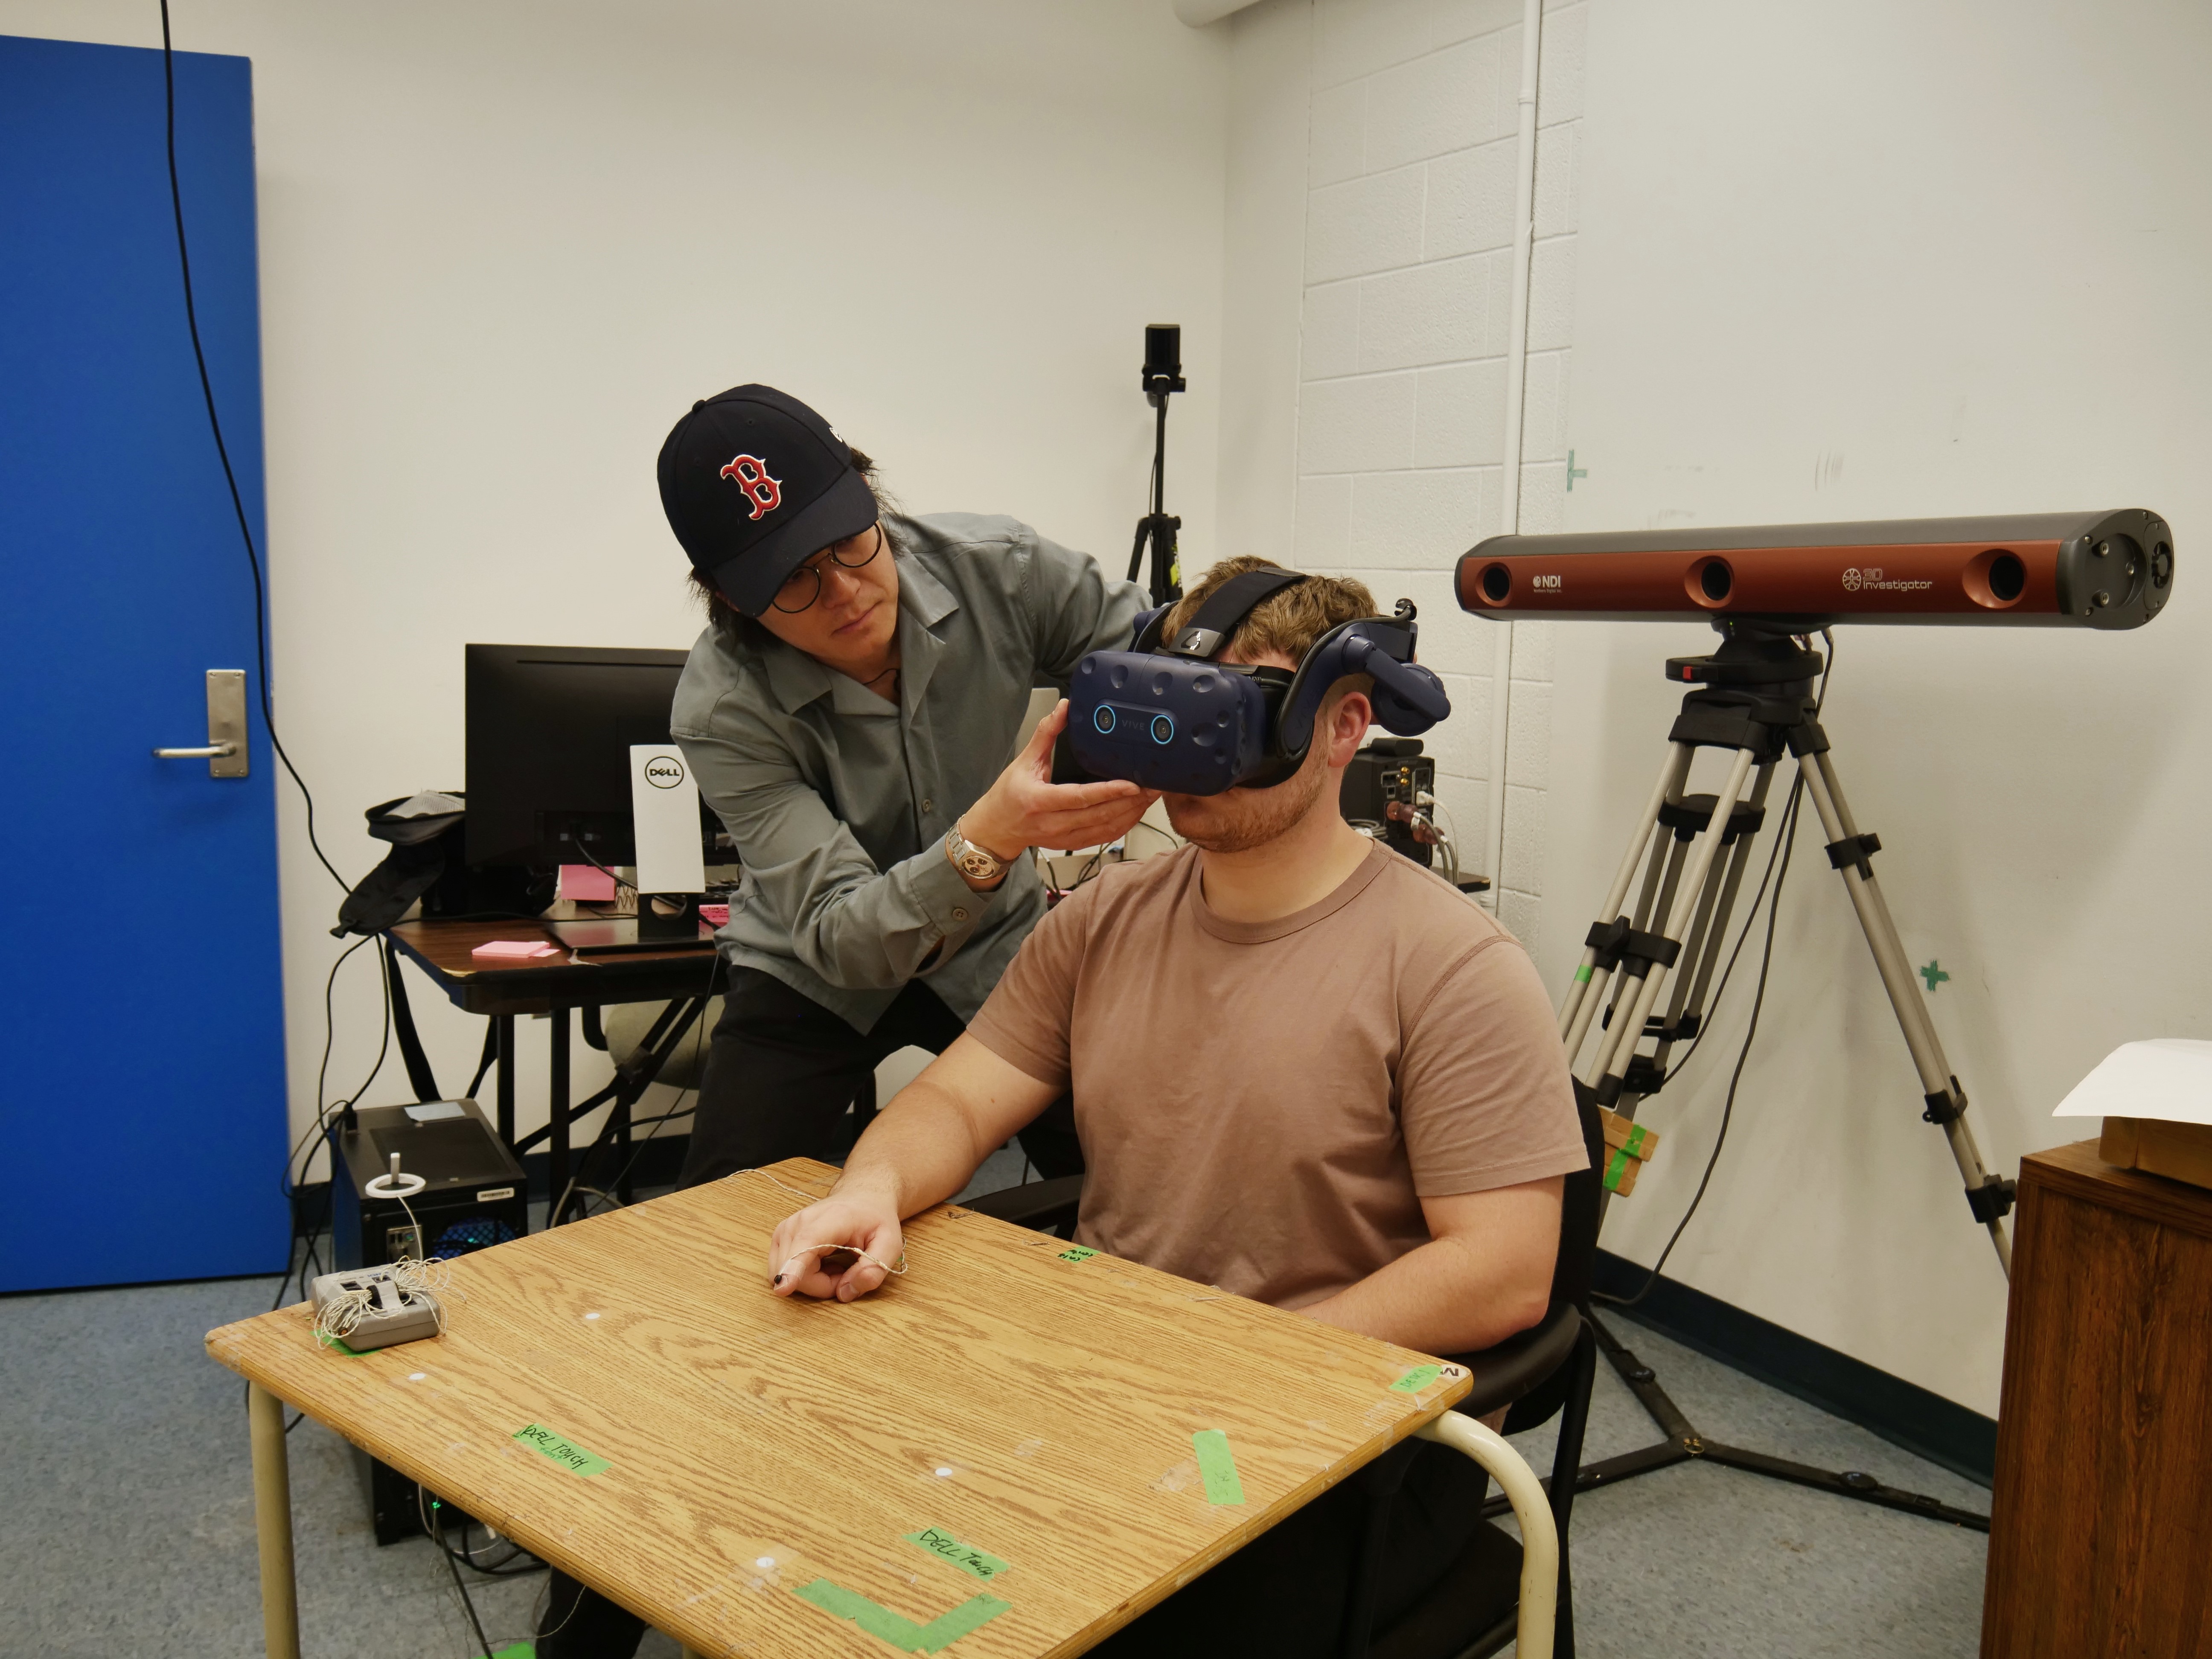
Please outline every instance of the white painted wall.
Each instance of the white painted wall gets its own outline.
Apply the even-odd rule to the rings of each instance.
[[[1501,915],[1525,939],[1537,937],[1544,881],[1550,648],[1542,625],[1521,627],[1510,671],[1502,659],[1503,630],[1462,617],[1449,595],[1448,571],[1461,551],[1500,526],[1521,7],[1512,0],[1267,0],[1234,18],[1222,462],[1224,548],[1267,551],[1303,568],[1358,576],[1386,605],[1402,592],[1421,606],[1423,660],[1446,677],[1455,713],[1427,741],[1469,873],[1486,863],[1491,712],[1499,678],[1512,680]],[[1556,529],[1566,483],[1564,388],[1573,319],[1576,152],[1585,0],[1547,10],[1539,94],[1539,181],[1522,476],[1522,528]],[[1264,526],[1265,539],[1239,540],[1245,526]]]
[[[2212,812],[2212,702],[2203,666],[2212,629],[2190,557],[2212,513],[2206,470],[2212,210],[2202,178],[2212,121],[2199,82],[2212,52],[2212,13],[2183,3],[1815,6],[1794,0],[1589,1],[1587,104],[1576,172],[1582,210],[1570,438],[1589,474],[1563,501],[1571,531],[2151,506],[2176,526],[2182,565],[2176,602],[2142,633],[1846,629],[1825,721],[1857,818],[1885,843],[1877,866],[1912,959],[1950,973],[1928,1001],[1991,1162],[2009,1174],[2023,1152],[2081,1137],[2048,1113],[2112,1047],[2136,1037],[2212,1035],[2203,950],[2212,895],[2202,854]],[[1713,1190],[1667,1270],[1704,1290],[1987,1413],[1996,1406],[2006,1289],[1986,1239],[1969,1217],[1839,884],[1808,832],[1789,876],[1768,1003]],[[1655,772],[1677,698],[1660,679],[1664,655],[1709,648],[1697,627],[1558,624],[1544,890],[1563,910],[1540,936],[1547,981],[1560,987]],[[1649,1262],[1686,1204],[1712,1140],[1747,1005],[1747,974],[1692,1072],[1646,1112],[1670,1141],[1607,1224],[1607,1244]]]
[[[1144,323],[1182,320],[1192,392],[1177,401],[1170,480],[1194,561],[1212,557],[1227,38],[1185,27],[1164,5],[981,0],[922,8],[890,0],[642,0],[617,7],[565,0],[389,0],[358,8],[276,0],[183,0],[174,9],[178,45],[254,60],[276,698],[283,734],[316,793],[325,846],[350,877],[377,860],[357,814],[370,803],[462,779],[461,666],[466,641],[687,647],[699,628],[652,480],[658,445],[690,400],[749,379],[777,383],[815,403],[883,464],[889,485],[911,508],[1006,511],[1119,567],[1144,501],[1152,422],[1137,386]],[[307,854],[297,796],[280,789],[289,1035],[295,1121],[311,1112],[337,893]],[[143,46],[160,43],[155,8],[131,0],[0,0],[0,31]],[[339,984],[332,1076],[351,1085],[374,1054],[379,1006],[366,951]],[[465,1082],[482,1029],[423,994],[416,1008],[447,1087]],[[542,1027],[523,1027],[525,1125],[542,1119]],[[580,1044],[579,1094],[605,1076]],[[395,1060],[370,1100],[404,1097]]]

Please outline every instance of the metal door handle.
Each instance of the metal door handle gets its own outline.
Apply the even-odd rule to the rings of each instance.
[[[206,672],[207,738],[204,746],[153,748],[151,754],[156,759],[207,759],[211,778],[243,778],[248,775],[249,757],[245,745],[247,736],[245,673],[242,670],[216,669]]]

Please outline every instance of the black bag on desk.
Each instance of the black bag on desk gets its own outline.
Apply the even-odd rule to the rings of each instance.
[[[392,845],[387,857],[346,896],[333,936],[385,934],[419,899],[425,917],[533,918],[553,902],[556,878],[550,873],[520,868],[473,871],[465,864],[465,799],[460,792],[423,792],[372,806],[365,814],[370,835]],[[421,1103],[443,1099],[414,1024],[397,953],[387,938],[381,945],[393,1025],[410,1085]],[[443,804],[425,795],[455,804],[455,811],[417,811],[403,817],[394,809]],[[477,1077],[490,1060],[492,1034],[488,1030],[485,1055]]]
[[[397,921],[437,883],[447,869],[449,851],[458,856],[465,833],[465,808],[404,817],[393,816],[393,809],[422,799],[421,795],[395,799],[367,810],[368,834],[392,845],[386,859],[348,894],[338,912],[338,925],[331,931],[337,938],[356,933],[366,936],[381,933]]]
[[[471,870],[465,861],[465,807],[462,791],[427,792],[381,803],[365,812],[369,835],[391,844],[392,851],[345,898],[332,936],[376,934],[398,921],[419,899],[425,917],[530,918],[538,915],[554,902],[556,877],[551,873],[519,868]],[[462,805],[457,810],[399,817],[393,812],[434,793]]]

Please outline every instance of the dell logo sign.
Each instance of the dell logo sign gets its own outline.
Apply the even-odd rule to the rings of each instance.
[[[682,762],[674,757],[661,756],[651,758],[645,763],[644,775],[647,781],[657,788],[667,789],[678,787],[685,781],[686,772]]]

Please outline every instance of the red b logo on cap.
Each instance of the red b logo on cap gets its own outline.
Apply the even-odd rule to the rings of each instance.
[[[720,470],[720,476],[737,482],[753,503],[750,519],[756,520],[781,505],[781,483],[769,475],[764,461],[749,454],[740,454]]]

